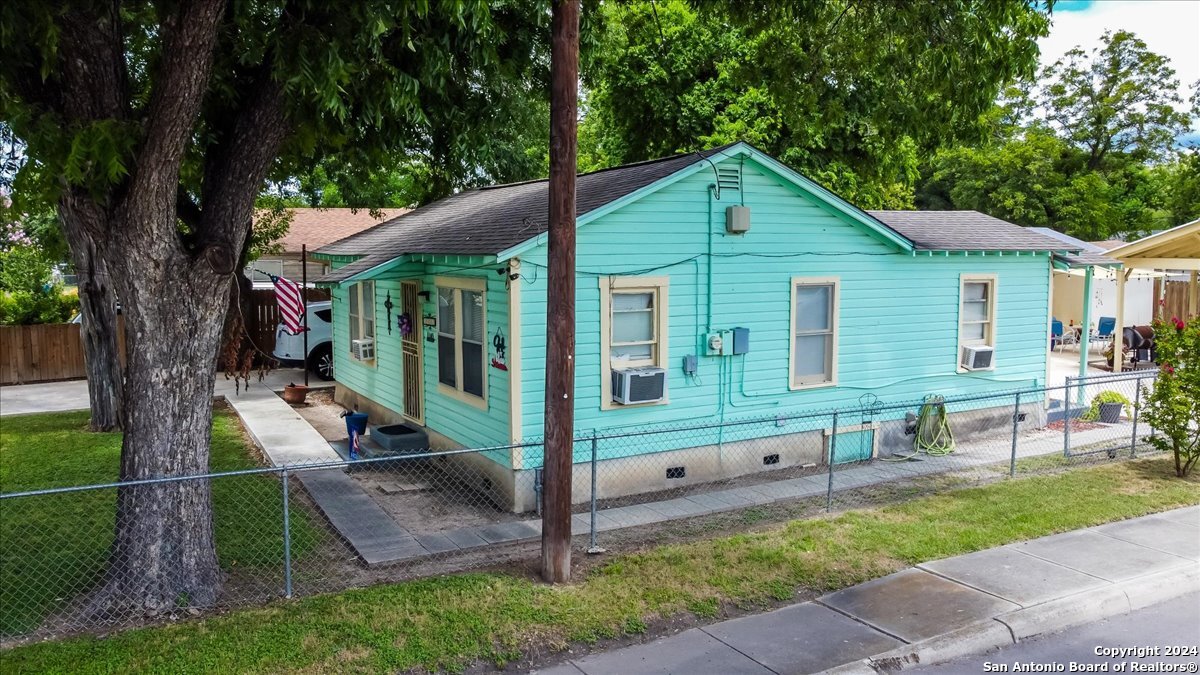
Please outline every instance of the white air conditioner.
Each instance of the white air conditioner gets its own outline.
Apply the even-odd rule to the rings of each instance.
[[[375,358],[374,351],[374,339],[361,339],[357,340],[352,340],[351,345],[352,356],[359,361],[371,360]]]
[[[618,369],[612,371],[612,400],[623,405],[657,402],[664,399],[666,394],[666,372],[663,368],[653,367]]]
[[[984,370],[993,368],[994,351],[993,347],[988,345],[963,346],[960,362],[961,367],[966,370]]]

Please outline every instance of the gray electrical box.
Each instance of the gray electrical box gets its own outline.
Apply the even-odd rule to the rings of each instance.
[[[728,233],[737,234],[742,234],[748,232],[750,228],[750,208],[746,206],[730,206],[726,208],[726,228]]]
[[[747,354],[750,350],[750,332],[749,328],[743,327],[736,327],[732,330],[733,336],[733,345],[732,352],[734,355]]]
[[[690,354],[683,357],[683,370],[686,375],[691,376],[695,375],[698,369],[698,357],[694,354]]]

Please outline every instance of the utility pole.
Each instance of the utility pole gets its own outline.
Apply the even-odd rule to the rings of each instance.
[[[573,463],[575,315],[575,248],[578,49],[580,0],[555,0],[552,6],[550,146],[548,234],[549,238],[547,317],[547,344],[544,422],[544,472],[542,538],[542,578],[549,583],[567,582],[570,578],[571,490]]]

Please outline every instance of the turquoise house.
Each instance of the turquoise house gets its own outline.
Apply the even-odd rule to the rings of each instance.
[[[601,496],[606,497],[828,461],[829,420],[792,420],[810,411],[859,408],[866,393],[883,402],[920,401],[925,395],[985,395],[1045,385],[1053,256],[1066,254],[1065,243],[976,212],[865,212],[744,142],[595,172],[578,178],[576,434],[600,434]],[[470,462],[495,501],[518,512],[534,507],[543,420],[547,276],[547,182],[543,180],[465,190],[320,249],[333,271],[320,281],[332,290],[337,400],[369,413],[374,421],[421,425],[435,448],[486,448],[534,441],[532,446],[458,455],[455,461]],[[912,446],[903,409],[844,419],[837,432],[859,461]],[[1012,422],[1012,398],[979,401],[955,420],[957,436],[1007,432]],[[588,497],[590,444],[579,444],[576,495]],[[1043,401],[1027,400],[1024,425],[1040,426],[1045,419]],[[699,424],[710,429],[656,433],[666,428]],[[653,430],[654,434],[624,438],[612,436]]]

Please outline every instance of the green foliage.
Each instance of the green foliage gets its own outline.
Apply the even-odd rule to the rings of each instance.
[[[79,301],[76,292],[66,292],[54,273],[56,260],[27,232],[31,229],[13,223],[0,233],[0,325],[22,325],[64,322],[70,320],[78,308]]]
[[[1134,237],[1191,220],[1200,209],[1200,160],[1195,149],[1184,151],[1173,149],[1175,138],[1189,128],[1188,115],[1176,111],[1178,83],[1165,58],[1148,51],[1145,44],[1127,32],[1105,35],[1102,46],[1088,55],[1079,47],[1046,71],[1035,93],[1029,83],[1011,89],[984,119],[990,130],[982,143],[942,150],[928,162],[916,201],[920,208],[978,210],[1021,225],[1050,227],[1085,240]],[[1032,112],[1040,105],[1045,120]]]
[[[1164,157],[1175,144],[1175,139],[1190,129],[1189,115],[1175,109],[1184,102],[1178,92],[1179,82],[1167,58],[1151,52],[1143,41],[1130,32],[1122,31],[1104,33],[1101,46],[1088,53],[1077,46],[1045,71],[1040,103],[1048,113],[1048,120],[1061,136],[1087,153],[1087,168],[1094,170],[1100,168],[1109,153],[1122,153],[1137,161]]]
[[[1148,441],[1161,451],[1173,453],[1176,475],[1185,477],[1200,459],[1200,319],[1193,318],[1188,324],[1174,316],[1170,322],[1158,320],[1154,323],[1156,352],[1160,371],[1152,387],[1146,386],[1143,393],[1145,419],[1156,432]]]
[[[289,134],[273,166],[271,178],[280,184],[325,168],[325,178],[347,205],[376,207],[380,184],[405,206],[442,196],[466,184],[531,177],[543,171],[548,141],[548,3],[519,0],[407,2],[361,0],[351,3],[269,1],[258,3],[231,3],[219,34],[203,109],[189,140],[179,178],[181,192],[202,202],[206,157],[222,152],[241,114],[268,81],[282,85]],[[28,147],[15,187],[23,203],[53,204],[64,179],[99,196],[126,180],[146,129],[138,120],[145,119],[162,54],[162,10],[148,6],[123,6],[120,17],[125,41],[130,110],[126,119],[103,119],[87,124],[68,123],[30,95],[32,78],[51,88],[62,82],[64,45],[79,46],[78,26],[66,25],[67,13],[48,6],[17,7],[8,3],[0,11],[0,62],[0,117]],[[414,171],[407,191],[389,190],[392,173]]]
[[[45,291],[0,291],[0,325],[23,325],[63,323],[72,319],[79,309],[79,298],[76,292],[66,290],[56,285]]]
[[[1100,411],[1101,405],[1118,403],[1122,405],[1122,410],[1126,415],[1131,411],[1132,403],[1124,396],[1118,392],[1110,390],[1100,391],[1092,400],[1090,408],[1081,415],[1082,421],[1095,421],[1100,419]]]
[[[648,2],[602,4],[599,12],[597,45],[584,64],[585,114],[580,131],[580,166],[585,169],[652,158],[744,139],[864,207],[910,207],[920,157],[957,141],[979,137],[980,121],[1003,86],[1036,67],[1036,38],[1046,33],[1046,15],[1025,1],[920,3],[782,2],[778,3]]]

